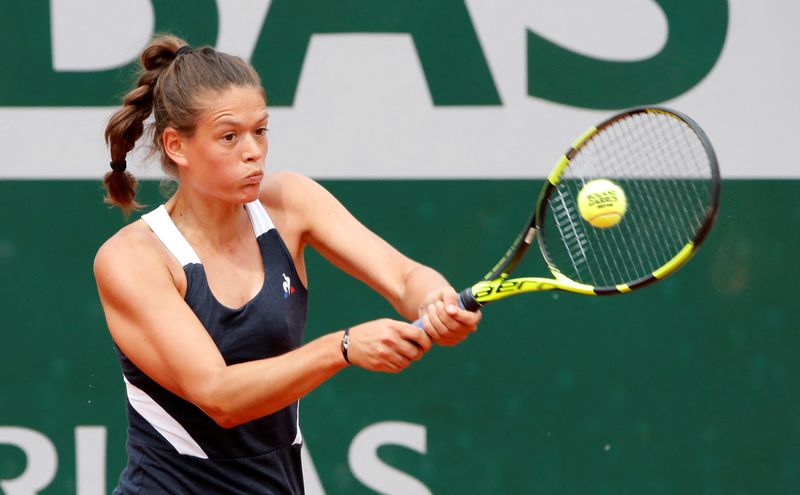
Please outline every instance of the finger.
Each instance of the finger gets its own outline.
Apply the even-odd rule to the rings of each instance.
[[[448,314],[442,301],[437,301],[437,302],[429,306],[429,314],[432,325],[442,338],[446,338],[450,333],[453,330],[459,326],[459,323]]]
[[[440,301],[436,305],[437,316],[438,316],[440,321],[446,326],[449,331],[452,331],[461,325],[459,321],[453,318],[453,314],[458,313],[458,308]]]
[[[398,353],[393,355],[390,359],[389,364],[392,370],[396,373],[402,371],[410,366],[415,361],[402,355]]]
[[[390,362],[385,363],[385,364],[381,370],[382,371],[389,373],[398,373],[404,370],[405,368]]]
[[[407,360],[407,365],[410,365],[414,361],[420,360],[425,351],[414,341],[402,339],[398,343],[397,349],[397,354],[405,360]]]
[[[418,328],[412,325],[409,324],[401,326],[400,330],[400,335],[404,340],[415,348],[420,351],[420,358],[422,353],[426,352],[432,347],[432,338],[435,340],[428,332],[420,332]],[[426,327],[429,326],[426,322]]]
[[[460,302],[458,293],[454,289],[450,288],[443,295],[442,301],[444,302],[446,312],[450,315],[454,315],[457,314],[460,308]]]
[[[424,329],[423,333],[430,339],[437,341],[442,337],[437,330],[433,325],[427,311],[421,317]],[[416,333],[420,333],[419,331]]]
[[[433,303],[428,306],[428,311],[427,315],[431,326],[438,335],[438,339],[437,341],[448,337],[450,331],[448,326],[442,321],[443,314],[440,310],[442,303],[440,300],[435,303]]]
[[[403,340],[395,338],[391,342],[387,342],[383,345],[377,348],[372,358],[373,363],[372,368],[376,370],[395,373],[400,371],[409,366],[412,360],[407,357],[401,352],[398,351],[398,343]],[[407,343],[405,345],[412,345]]]
[[[441,335],[441,339],[437,340],[437,344],[444,346],[454,346],[464,340],[473,332],[477,330],[477,323],[482,316],[465,310],[459,310],[456,315],[451,316],[440,304],[437,314],[441,322],[446,326],[446,330],[438,330]],[[458,316],[465,316],[463,321],[458,320]]]
[[[482,312],[479,310],[475,312],[463,309],[459,309],[452,317],[453,319],[457,321],[462,325],[475,328],[478,324],[482,318]]]

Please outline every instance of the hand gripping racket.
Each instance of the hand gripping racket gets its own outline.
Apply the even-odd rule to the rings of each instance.
[[[588,130],[576,140],[560,159],[544,184],[534,211],[525,227],[498,263],[480,281],[459,293],[461,307],[474,311],[491,302],[527,292],[557,290],[589,295],[610,295],[630,292],[662,279],[684,265],[697,250],[712,226],[718,209],[720,193],[720,176],[716,157],[710,142],[698,124],[683,114],[661,107],[647,107],[625,111]],[[553,278],[528,277],[508,278],[535,239]],[[422,321],[413,322],[422,329]]]

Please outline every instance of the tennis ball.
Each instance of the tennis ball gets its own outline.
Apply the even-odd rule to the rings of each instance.
[[[596,179],[585,184],[578,194],[578,209],[582,217],[593,226],[597,228],[610,228],[619,223],[627,209],[627,200],[624,192],[620,186],[610,180],[602,179]]]

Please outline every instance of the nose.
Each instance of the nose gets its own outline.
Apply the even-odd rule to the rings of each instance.
[[[250,163],[257,162],[263,159],[266,152],[266,141],[260,140],[256,137],[249,134],[243,147],[243,161]]]

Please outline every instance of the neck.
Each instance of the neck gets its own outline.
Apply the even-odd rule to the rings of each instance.
[[[249,218],[243,205],[202,198],[183,192],[179,189],[165,205],[174,222],[180,229],[184,235],[209,246],[221,247],[240,240],[242,233],[251,228]]]

